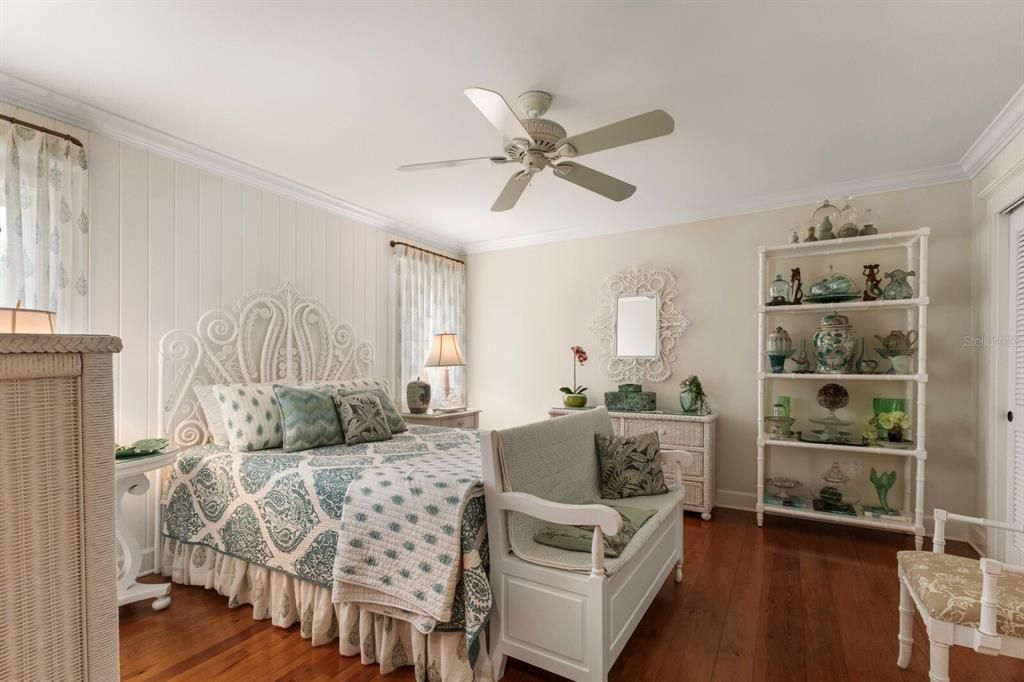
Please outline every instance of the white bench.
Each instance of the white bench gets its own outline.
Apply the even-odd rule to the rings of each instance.
[[[595,438],[597,434],[612,436],[612,425],[604,407],[511,429],[483,433],[481,438],[490,553],[490,574],[496,609],[491,625],[489,648],[494,663],[495,679],[500,680],[510,656],[579,682],[602,682],[668,575],[675,569],[675,581],[682,581],[683,538],[680,488],[673,486],[667,494],[622,499],[632,507],[656,510],[617,558],[604,559],[604,534],[617,534],[623,522],[618,512],[605,505],[592,503],[600,498],[601,478]],[[590,554],[559,549],[534,542],[534,532],[546,522],[594,527],[594,540]]]

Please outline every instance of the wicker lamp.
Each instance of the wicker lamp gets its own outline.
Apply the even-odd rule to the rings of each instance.
[[[435,408],[435,411],[458,411],[462,407],[451,407],[449,403],[451,398],[451,393],[449,368],[453,366],[462,366],[467,365],[456,333],[440,333],[433,336],[432,345],[424,365],[426,367],[443,367],[444,371],[441,391],[442,399],[442,408]]]
[[[0,333],[27,334],[56,334],[56,312],[42,310],[28,309],[21,307],[20,300],[14,308],[0,308]]]

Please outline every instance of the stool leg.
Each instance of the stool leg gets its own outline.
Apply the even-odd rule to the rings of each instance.
[[[949,673],[949,644],[930,641],[930,665],[929,678],[930,682],[950,682]]]
[[[899,627],[899,655],[897,664],[900,669],[908,669],[911,658],[913,642],[914,607],[910,592],[906,584],[900,578]]]

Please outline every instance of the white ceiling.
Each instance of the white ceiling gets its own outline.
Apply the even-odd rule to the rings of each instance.
[[[589,229],[614,230],[677,222],[715,206],[742,206],[759,197],[955,163],[1024,81],[1024,2],[772,2],[768,3],[514,2],[245,3],[235,2],[31,2],[0,0],[0,70],[463,244],[555,231]],[[395,172],[399,164],[498,154],[502,140],[461,92],[468,85],[500,90],[512,103],[521,91],[543,88],[556,96],[549,114],[572,134],[659,107],[674,115],[677,131],[669,137],[587,156],[584,163],[639,186],[633,198],[617,204],[545,174],[536,179],[512,212],[489,212],[512,167],[455,168],[409,174]]]

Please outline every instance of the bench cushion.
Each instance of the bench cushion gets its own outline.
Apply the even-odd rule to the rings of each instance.
[[[518,513],[518,522],[511,524],[510,537],[513,553],[521,559],[540,565],[574,571],[589,572],[592,564],[590,553],[561,549],[536,543],[533,535],[544,526],[546,522]],[[629,506],[655,511],[654,515],[641,526],[617,558],[605,559],[605,573],[613,575],[633,558],[656,533],[670,514],[680,514],[679,506],[684,495],[680,487],[674,485],[664,494],[629,498]],[[604,502],[599,499],[594,499],[596,505]]]
[[[932,618],[957,625],[976,627],[980,625],[983,576],[978,560],[951,555],[919,551],[900,551],[897,556],[900,575],[905,577],[911,589]],[[998,580],[997,615],[997,629],[1000,635],[1024,639],[1024,575],[1005,573]]]

